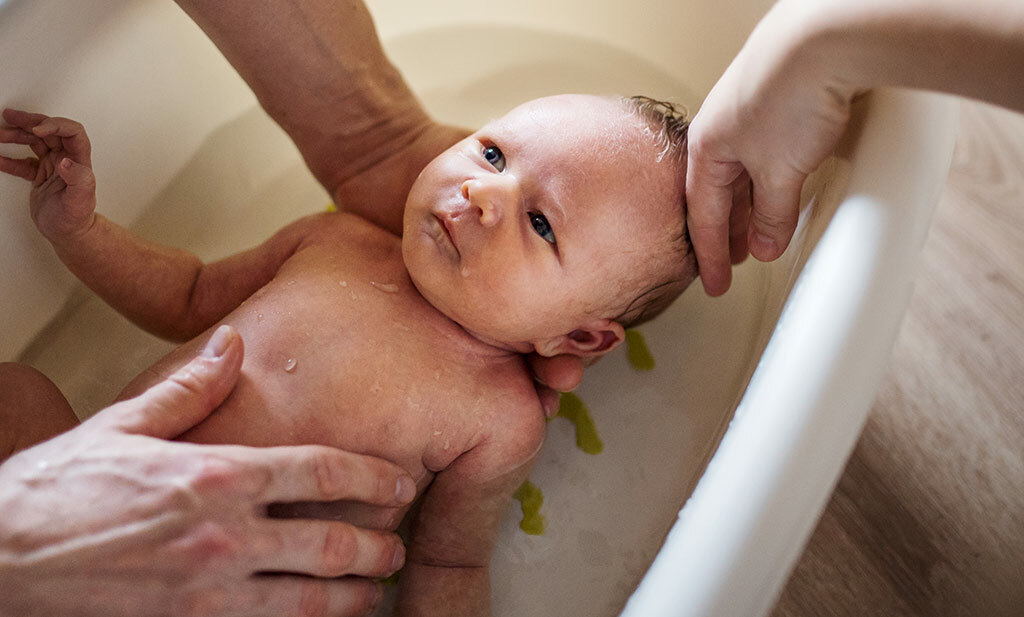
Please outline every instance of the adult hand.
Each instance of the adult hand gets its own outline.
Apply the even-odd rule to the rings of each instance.
[[[527,358],[543,408],[547,417],[552,417],[558,413],[560,392],[570,391],[576,388],[582,380],[584,366],[583,362],[579,357],[571,355],[562,355],[546,357],[532,352]]]
[[[762,261],[775,259],[786,249],[797,224],[800,190],[805,179],[835,147],[849,120],[850,102],[858,90],[834,71],[834,56],[815,53],[801,3],[781,1],[768,12],[708,96],[689,128],[686,190],[688,206],[687,222],[704,288],[712,297],[725,293],[731,282],[731,263],[740,263],[749,252]]]
[[[265,515],[268,503],[347,499],[388,506],[403,505],[413,498],[414,484],[399,468],[383,461],[318,446],[267,448],[199,445],[167,441],[201,421],[229,394],[237,380],[244,352],[238,333],[226,326],[217,331],[200,357],[139,397],[118,403],[64,434],[11,457],[0,468],[0,589],[4,589],[0,615],[130,616],[181,615],[251,616],[294,614],[360,615],[369,611],[378,596],[378,585],[362,577],[383,577],[400,567],[405,551],[396,536],[332,521],[272,520]]]

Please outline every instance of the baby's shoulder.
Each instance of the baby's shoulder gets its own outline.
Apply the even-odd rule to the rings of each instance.
[[[401,239],[387,230],[358,215],[342,211],[330,211],[311,215],[305,218],[311,232],[307,237],[307,245],[325,246],[342,250],[349,248],[374,252],[381,249],[393,251],[396,246],[400,246]]]
[[[306,217],[319,232],[326,234],[334,234],[341,233],[362,236],[396,238],[391,232],[356,214],[339,210],[328,211],[310,215]]]
[[[499,443],[509,458],[526,460],[534,455],[543,439],[546,426],[546,418],[533,381],[524,361],[523,366],[506,369],[501,376],[490,383],[494,389],[491,399],[493,403],[487,414],[487,439],[492,442]]]

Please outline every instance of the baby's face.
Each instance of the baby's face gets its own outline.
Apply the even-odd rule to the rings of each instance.
[[[583,95],[566,95],[529,101],[489,124],[435,158],[422,172],[408,195],[404,219],[403,254],[411,278],[425,299],[480,339],[521,351],[544,338],[571,333],[589,319],[615,317],[625,306],[614,306],[614,299],[630,297],[652,281],[651,255],[662,254],[682,230],[681,195],[684,178],[671,158],[656,163],[657,149],[644,133],[645,123],[615,100]]]

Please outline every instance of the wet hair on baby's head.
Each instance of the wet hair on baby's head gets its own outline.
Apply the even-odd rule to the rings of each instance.
[[[665,101],[657,100],[643,95],[636,95],[628,97],[620,97],[621,102],[630,110],[646,122],[651,135],[661,150],[657,158],[658,163],[668,157],[674,157],[680,164],[685,165],[686,140],[690,122],[687,111],[684,107]]]
[[[665,310],[689,285],[697,276],[696,260],[687,230],[685,191],[680,191],[679,199],[680,232],[671,242],[661,267],[656,269],[664,271],[654,284],[649,285],[633,296],[624,309],[615,319],[624,328],[632,328],[652,319]],[[644,121],[649,135],[658,151],[656,162],[661,163],[667,160],[677,164],[680,178],[685,180],[687,136],[689,121],[686,109],[669,102],[638,95],[620,99],[626,108]]]

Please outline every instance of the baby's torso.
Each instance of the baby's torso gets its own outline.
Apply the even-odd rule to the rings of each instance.
[[[416,480],[421,493],[436,473],[488,435],[496,414],[542,413],[522,359],[516,356],[496,356],[493,350],[471,340],[463,331],[423,300],[406,274],[398,238],[354,216],[339,214],[324,218],[326,224],[285,263],[274,279],[220,322],[232,325],[242,336],[246,351],[241,380],[228,399],[205,421],[181,437],[190,441],[261,446],[321,444],[385,458],[405,468]],[[343,518],[368,525],[393,528],[403,512],[368,509],[337,504],[324,508],[307,507],[304,513]],[[196,355],[205,336],[187,343],[152,367],[128,388],[135,391],[170,373]]]

